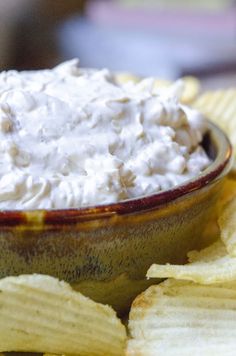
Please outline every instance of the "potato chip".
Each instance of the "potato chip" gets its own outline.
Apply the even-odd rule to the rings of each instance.
[[[125,328],[117,317],[114,311],[110,307],[96,303],[79,293],[74,291],[67,283],[58,280],[52,277],[40,275],[23,275],[18,277],[10,277],[0,280],[0,351],[12,351],[39,352],[56,354],[93,355],[120,355],[124,354],[126,339],[126,333]]]
[[[227,250],[230,255],[236,257],[236,195],[225,207],[218,221],[220,227],[221,233],[221,238],[225,245]]]
[[[200,91],[200,82],[197,78],[189,76],[184,77],[180,78],[183,82],[184,86],[184,90],[182,95],[181,98],[181,102],[184,103],[188,104],[194,101],[197,97]],[[174,83],[170,81],[163,79],[156,79],[154,85],[154,90],[157,90],[161,88],[165,88],[168,87]]]
[[[179,79],[183,81],[184,87],[183,85],[184,90],[182,95],[181,98],[181,102],[185,104],[189,104],[193,102],[197,97],[200,91],[200,83],[198,79],[194,77],[188,76]],[[163,79],[156,79],[154,83],[154,91],[156,91],[161,88],[166,88],[172,85],[174,83],[173,82]]]
[[[200,90],[200,82],[197,78],[190,76],[185,76],[187,77],[179,78],[183,81],[184,85],[184,90],[181,98],[181,102],[185,104],[189,104],[196,100],[199,94]],[[118,84],[125,84],[129,82],[135,83],[139,83],[143,78],[127,72],[119,72],[115,74],[115,78]],[[167,88],[173,84],[173,81],[168,80],[166,79],[156,78],[153,83],[153,91],[155,92],[163,88]]]
[[[200,92],[201,88],[200,82],[197,78],[190,76],[187,76],[182,78],[183,82],[184,80],[184,91],[181,98],[181,101],[186,104],[189,104],[196,100]]]
[[[234,148],[234,158],[236,157],[236,118],[236,89],[229,89],[227,90],[209,91],[200,96],[193,104],[194,107],[200,111],[224,130],[229,137]],[[233,169],[236,173],[236,161],[234,160],[234,164]]]
[[[135,75],[128,72],[120,72],[115,74],[115,78],[118,84],[125,84],[129,82],[138,83],[141,79],[141,78]]]
[[[236,258],[229,255],[228,254],[224,244],[218,239],[214,244],[200,251],[193,251],[188,254],[190,263],[183,265],[169,265],[171,264],[161,265],[155,264],[150,267],[147,273],[147,278],[173,278],[193,281],[197,283],[206,284],[218,283],[223,282],[236,280]]]
[[[128,342],[127,353],[128,356],[135,355],[143,356],[170,355],[231,355],[235,354],[236,340],[236,283],[205,286],[186,281],[167,280],[161,284],[152,286],[136,298],[132,305],[130,314],[129,327],[131,338]]]
[[[164,79],[158,78],[156,78],[154,82],[154,88],[153,86],[154,91],[158,90],[157,91],[161,88],[166,88],[172,85],[173,83],[172,81]]]

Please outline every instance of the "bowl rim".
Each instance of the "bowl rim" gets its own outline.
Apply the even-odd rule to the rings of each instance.
[[[216,181],[227,174],[230,169],[232,158],[232,153],[233,149],[229,140],[225,133],[216,125],[207,119],[207,133],[209,133],[213,142],[217,149],[216,157],[210,165],[198,176],[168,190],[163,191],[150,195],[129,199],[115,203],[97,205],[79,208],[60,209],[50,210],[42,209],[28,210],[0,210],[0,225],[16,225],[32,220],[36,224],[38,216],[42,215],[45,224],[65,224],[76,223],[80,221],[91,220],[108,217],[115,214],[123,215],[136,213],[154,209],[171,202],[192,192],[199,190]]]

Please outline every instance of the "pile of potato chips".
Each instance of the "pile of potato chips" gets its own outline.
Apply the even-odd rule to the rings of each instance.
[[[152,265],[147,272],[147,278],[170,278],[158,285],[151,286],[133,302],[130,314],[129,326],[131,338],[128,342],[128,355],[214,355],[235,355],[236,337],[236,182],[232,181],[231,197],[228,202],[220,201],[223,205],[219,211],[218,223],[220,230],[220,237],[214,243],[200,251],[193,251],[188,254],[189,263],[185,265]],[[228,186],[231,180],[227,181]]]
[[[157,285],[153,285],[135,299],[130,312],[129,321],[129,331],[131,336],[128,342],[127,355],[151,356],[158,355],[215,355],[236,355],[236,241],[236,195],[235,164],[225,183],[221,198],[216,207],[216,227],[218,231],[214,229],[215,241],[200,251],[191,251],[188,255],[189,264],[183,265],[152,265],[147,272],[147,278],[170,278]],[[236,149],[236,90],[206,92],[195,100],[192,105],[221,127],[228,134],[235,151]],[[208,234],[204,234],[203,244],[208,245],[212,240],[209,226],[207,230]]]
[[[221,198],[215,208],[215,221],[205,230],[202,250],[189,252],[187,265],[152,265],[147,272],[147,278],[167,278],[164,282],[150,287],[135,299],[131,308],[127,330],[111,307],[96,303],[72,289],[68,284],[49,276],[32,274],[16,277],[10,277],[0,280],[0,352],[18,351],[43,353],[47,356],[58,355],[103,355],[152,356],[163,355],[167,356],[208,355],[236,355],[236,181],[232,173],[226,180]],[[189,77],[184,79],[186,88],[182,98],[183,102],[192,104],[225,130],[236,149],[236,90],[209,92],[197,98],[199,91],[199,82],[194,78]],[[119,82],[140,80],[128,74],[118,75]],[[158,80],[155,85],[161,87],[171,85],[168,81]]]

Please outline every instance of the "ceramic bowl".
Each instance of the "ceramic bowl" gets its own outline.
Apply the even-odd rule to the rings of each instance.
[[[111,304],[120,312],[125,311],[134,297],[141,291],[147,287],[150,282],[145,279],[146,272],[152,263],[183,263],[186,259],[186,253],[196,246],[217,199],[223,183],[223,178],[229,170],[231,157],[231,146],[226,136],[213,123],[208,123],[208,131],[204,138],[203,145],[212,159],[212,164],[198,177],[172,189],[153,195],[125,201],[119,203],[86,208],[65,210],[5,211],[0,211],[0,277],[23,274],[36,273],[48,274],[70,282],[74,287],[95,300]]]

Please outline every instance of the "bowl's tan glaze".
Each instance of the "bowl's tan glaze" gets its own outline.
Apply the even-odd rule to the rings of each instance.
[[[151,282],[145,280],[146,271],[152,263],[181,263],[185,261],[187,252],[196,246],[204,226],[209,217],[223,183],[223,178],[229,169],[231,153],[231,147],[226,137],[217,127],[209,123],[209,134],[205,141],[209,155],[215,156],[213,163],[200,177],[174,189],[151,196],[119,203],[83,209],[50,211],[32,211],[26,212],[0,211],[0,277],[32,273],[38,273],[49,274],[64,279],[89,296],[96,300],[114,305],[120,311],[125,310],[133,298]]]

